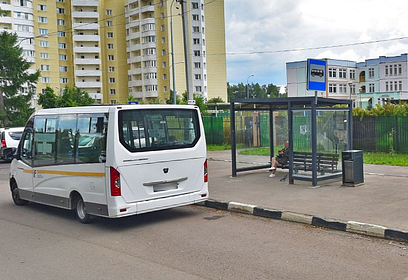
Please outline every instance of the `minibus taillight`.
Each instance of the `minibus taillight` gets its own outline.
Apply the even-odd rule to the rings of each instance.
[[[6,144],[6,143],[5,139],[2,139],[1,142],[2,147],[7,147]]]
[[[208,182],[208,173],[207,158],[204,163],[204,182]]]
[[[111,196],[119,196],[121,195],[120,180],[120,174],[115,168],[111,167],[110,168],[110,174],[111,192]]]

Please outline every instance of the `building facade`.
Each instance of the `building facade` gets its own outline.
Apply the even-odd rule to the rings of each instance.
[[[37,85],[37,93],[43,92],[47,85],[52,87],[57,94],[67,86],[71,87],[75,86],[88,92],[96,103],[126,103],[130,95],[138,100],[148,102],[153,99],[162,103],[169,99],[172,83],[171,58],[174,53],[175,63],[176,92],[182,93],[186,91],[184,52],[182,37],[181,9],[177,1],[146,0],[3,0],[0,6],[2,10],[10,11],[10,16],[0,17],[0,30],[7,30],[17,33],[25,58],[33,63],[33,71],[38,68],[42,73]],[[220,96],[226,100],[227,93],[226,84],[224,1],[207,1],[208,5],[202,0],[188,0],[189,31],[193,71],[193,91],[207,98]],[[213,32],[206,28],[206,15],[212,19],[211,26],[217,27]],[[206,52],[207,48],[222,56],[213,56],[207,60]],[[174,52],[171,51],[171,25],[173,28]],[[206,42],[206,36],[210,36],[213,40]],[[211,76],[206,74],[211,68]]]
[[[352,99],[355,107],[367,108],[386,102],[396,100],[408,100],[408,71],[407,73],[408,57],[407,53],[399,56],[389,57],[384,56],[374,59],[368,59],[363,62],[359,62],[343,60],[325,59],[327,63],[326,84],[326,91],[318,92],[318,96],[341,99]],[[314,96],[316,91],[309,91],[306,89],[307,75],[307,61],[302,61],[298,62],[290,62],[286,64],[288,96]]]

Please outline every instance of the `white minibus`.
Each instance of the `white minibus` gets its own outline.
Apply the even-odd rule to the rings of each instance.
[[[171,105],[114,105],[47,109],[36,111],[28,121],[10,168],[10,188],[14,204],[23,205],[29,201],[73,210],[80,222],[87,223],[92,216],[115,218],[191,204],[204,201],[208,198],[208,181],[205,134],[199,109],[195,106]]]

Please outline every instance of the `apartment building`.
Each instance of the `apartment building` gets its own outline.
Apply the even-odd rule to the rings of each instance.
[[[130,66],[128,73],[129,86],[128,93],[138,99],[157,99],[164,101],[169,98],[170,92],[173,88],[172,62],[174,58],[176,92],[180,94],[186,91],[185,65],[181,11],[180,4],[176,1],[170,1],[128,0],[125,7],[126,15],[126,41],[128,62]],[[224,1],[189,0],[187,4],[187,13],[189,25],[190,51],[193,81],[193,92],[202,95],[208,99],[218,96],[226,100],[227,96],[226,81],[225,34],[224,19]],[[211,55],[207,57],[207,49],[211,50]],[[206,40],[208,36],[212,40]]]
[[[408,100],[408,78],[407,67],[408,59],[407,54],[401,54],[403,55],[390,57],[383,56],[373,59],[368,59],[363,62],[359,62],[343,60],[325,59],[327,64],[326,83],[326,90],[322,92],[317,92],[318,96],[341,99],[352,99],[355,107],[361,107],[365,108],[381,104],[390,100]],[[316,91],[309,91],[306,89],[307,75],[307,61],[300,61],[286,63],[288,97],[305,96],[314,96]]]
[[[41,70],[41,76],[37,85],[37,93],[43,92],[46,86],[52,87],[58,95],[66,86],[76,86],[88,92],[97,103],[125,103],[130,95],[141,101],[148,102],[153,99],[165,102],[170,95],[172,75],[171,66],[171,22],[173,27],[176,91],[182,93],[186,91],[184,52],[180,4],[176,1],[152,0],[32,0],[1,0],[0,8],[10,12],[10,16],[0,18],[0,29],[18,33],[25,58],[34,64],[32,68]],[[208,5],[202,0],[188,0],[188,12],[193,72],[193,91],[209,98],[220,96],[226,101],[227,94],[226,83],[224,5],[223,1],[207,1]],[[207,9],[214,32],[206,30],[206,13]],[[206,53],[207,48],[218,55],[207,58]],[[211,43],[206,41],[206,36],[212,37]],[[206,74],[211,68],[211,76]]]

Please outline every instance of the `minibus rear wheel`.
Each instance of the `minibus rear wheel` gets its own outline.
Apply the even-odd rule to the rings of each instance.
[[[91,222],[91,215],[90,215],[87,213],[85,204],[81,196],[79,195],[77,195],[75,201],[75,213],[78,220],[82,223],[86,224]]]
[[[13,202],[17,205],[21,206],[23,205],[25,205],[29,202],[26,200],[24,200],[20,198],[19,192],[17,184],[15,180],[12,180],[11,183],[11,189]]]

